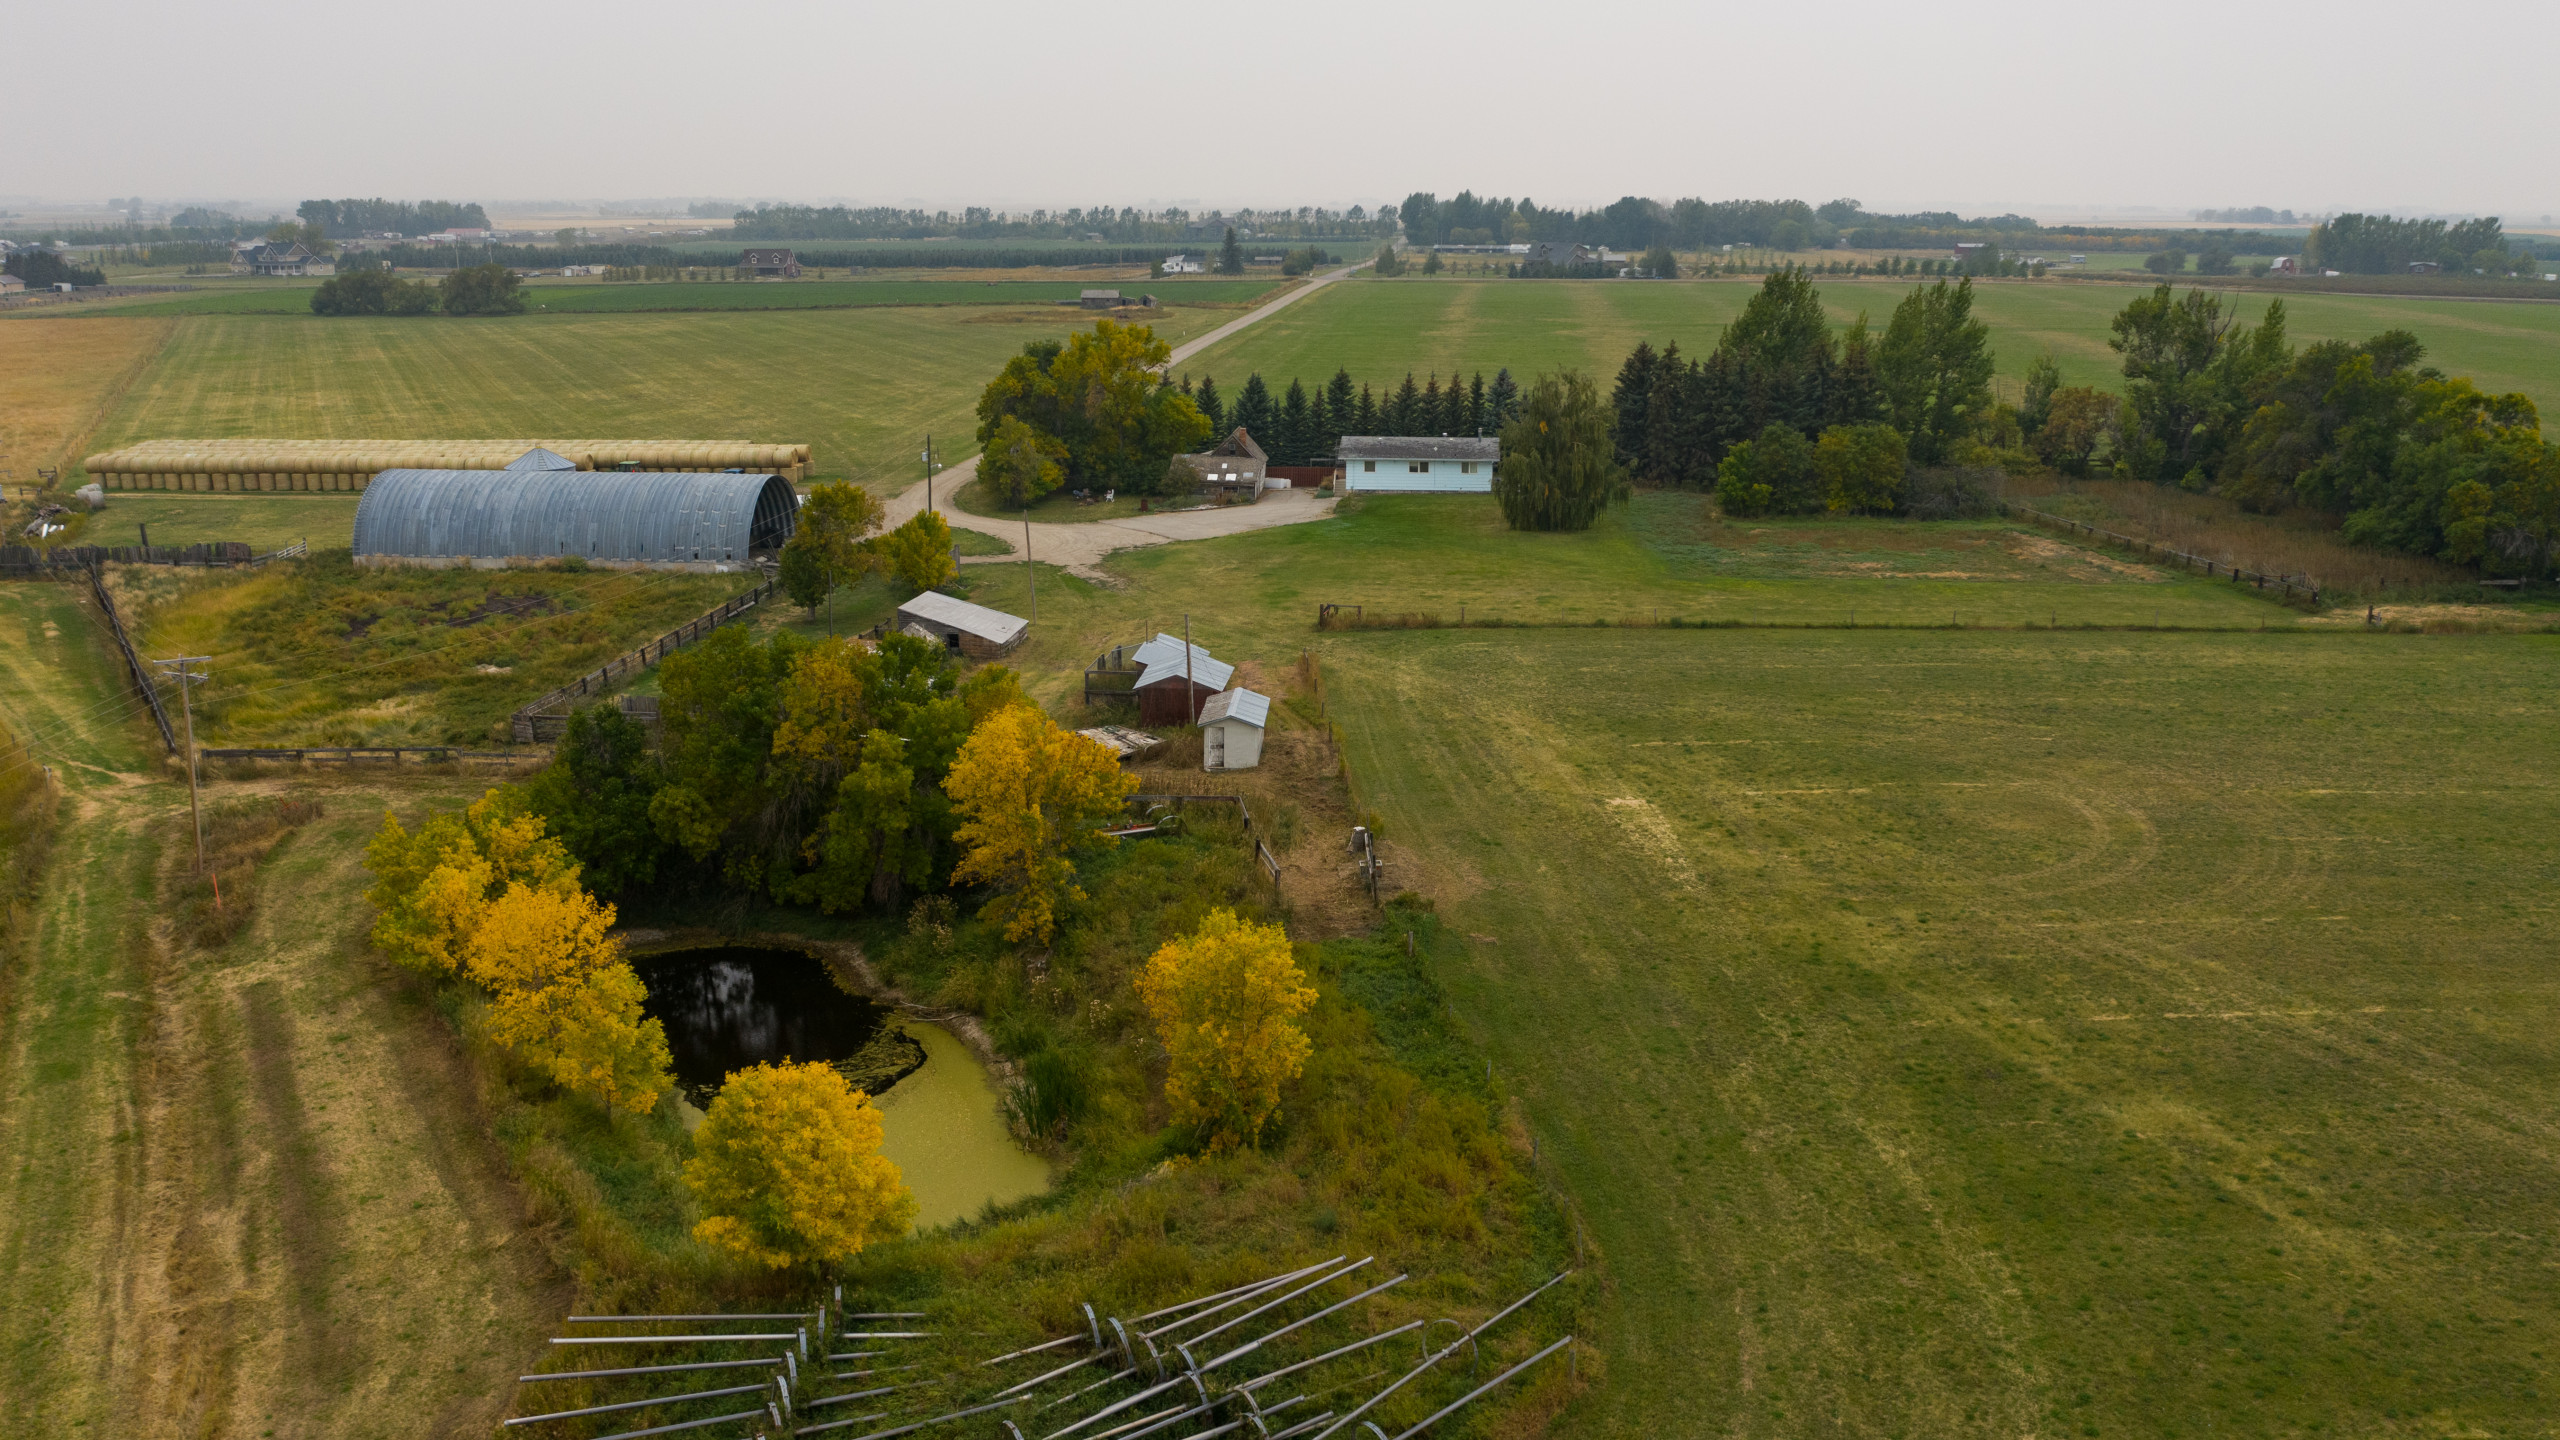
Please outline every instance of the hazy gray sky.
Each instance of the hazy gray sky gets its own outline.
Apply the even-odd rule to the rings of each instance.
[[[199,0],[130,0],[111,9],[31,5],[11,23],[19,57],[64,56],[61,80],[0,88],[9,144],[0,191],[59,199],[343,196],[501,200],[709,195],[954,205],[1375,203],[1420,188],[1595,204],[1623,194],[1861,199],[1878,210],[2230,205],[2542,213],[2560,210],[2547,84],[2560,13],[2548,0],[2483,0],[2446,13],[2404,3],[1941,4],[1852,0],[1816,6],[1296,3],[1254,5],[1098,3],[567,3],[527,0],[243,9]]]

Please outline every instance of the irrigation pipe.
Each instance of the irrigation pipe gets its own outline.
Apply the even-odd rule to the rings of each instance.
[[[1468,1404],[1556,1352],[1573,1344],[1575,1337],[1568,1335],[1506,1371],[1398,1435],[1394,1440],[1408,1440],[1436,1422]]]
[[[1456,1350],[1459,1344],[1472,1339],[1530,1302],[1575,1272],[1568,1270],[1559,1274],[1495,1314],[1446,1348],[1427,1357],[1421,1364],[1392,1383],[1319,1434],[1315,1440],[1323,1440],[1353,1423],[1408,1383],[1420,1376]]]
[[[768,1389],[764,1383],[607,1404],[574,1410],[507,1419],[503,1424],[509,1427],[653,1407],[658,1405],[760,1392]]]

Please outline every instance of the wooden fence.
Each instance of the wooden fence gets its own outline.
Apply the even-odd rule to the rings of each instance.
[[[779,580],[768,579],[699,617],[537,699],[515,712],[511,718],[511,737],[519,744],[558,739],[565,734],[572,702],[605,689],[615,681],[649,667],[668,654],[701,640],[719,625],[748,610],[778,592]]]
[[[62,546],[43,548],[21,545],[0,546],[0,574],[16,578],[37,578],[55,570],[90,569],[104,563],[116,563],[215,566],[263,563],[253,558],[250,545],[240,542],[209,542],[185,546]],[[287,552],[279,552],[264,559],[282,558]],[[299,547],[288,547],[288,551],[299,554]]]
[[[2005,501],[2000,502],[2004,513],[2025,518],[2046,526],[2096,538],[2104,538],[2133,549],[2142,554],[2199,570],[2208,577],[2227,576],[2236,583],[2252,584],[2259,590],[2278,586],[2287,602],[2299,597],[2317,607],[2320,592],[2307,575],[2298,577],[2271,575],[2171,549],[2144,538],[2126,535]]]
[[[131,642],[110,595],[103,584],[102,569],[93,563],[86,572],[93,595],[108,620],[112,635],[127,666],[130,677],[144,699],[169,752],[175,754],[179,749],[179,744],[163,705],[152,674],[146,671]]]
[[[1131,658],[1138,645],[1119,645],[1098,655],[1093,664],[1084,671],[1083,704],[1090,705],[1097,699],[1112,701],[1134,699],[1134,686],[1141,669]]]
[[[200,756],[209,760],[247,760],[332,763],[401,763],[404,757],[415,756],[425,763],[471,760],[497,760],[529,763],[549,760],[550,751],[479,751],[440,746],[373,747],[357,746],[320,746],[312,747],[242,747],[201,749]]]
[[[1169,805],[1177,812],[1189,803],[1233,804],[1238,812],[1258,866],[1277,890],[1280,884],[1280,867],[1275,855],[1255,832],[1253,819],[1243,797],[1235,795],[1132,794],[1125,799],[1130,806]]]

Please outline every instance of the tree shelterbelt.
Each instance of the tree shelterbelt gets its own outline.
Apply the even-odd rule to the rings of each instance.
[[[1244,427],[1277,465],[1318,464],[1333,457],[1343,435],[1404,436],[1472,436],[1498,433],[1521,409],[1521,390],[1506,367],[1488,380],[1481,371],[1463,382],[1453,374],[1445,387],[1436,372],[1419,383],[1410,372],[1382,397],[1366,382],[1356,384],[1345,369],[1315,388],[1293,377],[1285,395],[1276,401],[1259,373],[1250,375],[1231,404],[1225,401],[1212,376],[1181,382],[1218,435]]]
[[[993,445],[1007,418],[1015,419],[1064,450],[1064,483],[1090,488],[1113,488],[1138,494],[1161,493],[1173,455],[1202,449],[1214,432],[1194,399],[1160,373],[1172,350],[1148,328],[1105,319],[1064,341],[1032,341],[985,387],[978,405],[980,445]]]

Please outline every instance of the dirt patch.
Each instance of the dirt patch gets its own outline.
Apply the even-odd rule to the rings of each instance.
[[[2348,606],[2306,618],[2304,625],[2331,628],[2370,628],[2425,633],[2542,632],[2560,629],[2560,613],[2518,609],[2507,605],[2434,604],[2376,605],[2360,609]]]
[[[2101,552],[2064,544],[2047,536],[2025,531],[2008,532],[2008,552],[2025,562],[2067,570],[2074,578],[2087,579],[2111,577],[2150,583],[2165,582],[2169,577],[2154,567],[2125,561]]]
[[[1160,757],[1128,768],[1146,793],[1242,795],[1280,865],[1280,889],[1292,937],[1311,941],[1365,933],[1376,923],[1376,913],[1359,878],[1356,860],[1345,846],[1355,820],[1328,732],[1297,725],[1268,732],[1260,765],[1252,770],[1206,774],[1198,768],[1196,747],[1188,764]]]

